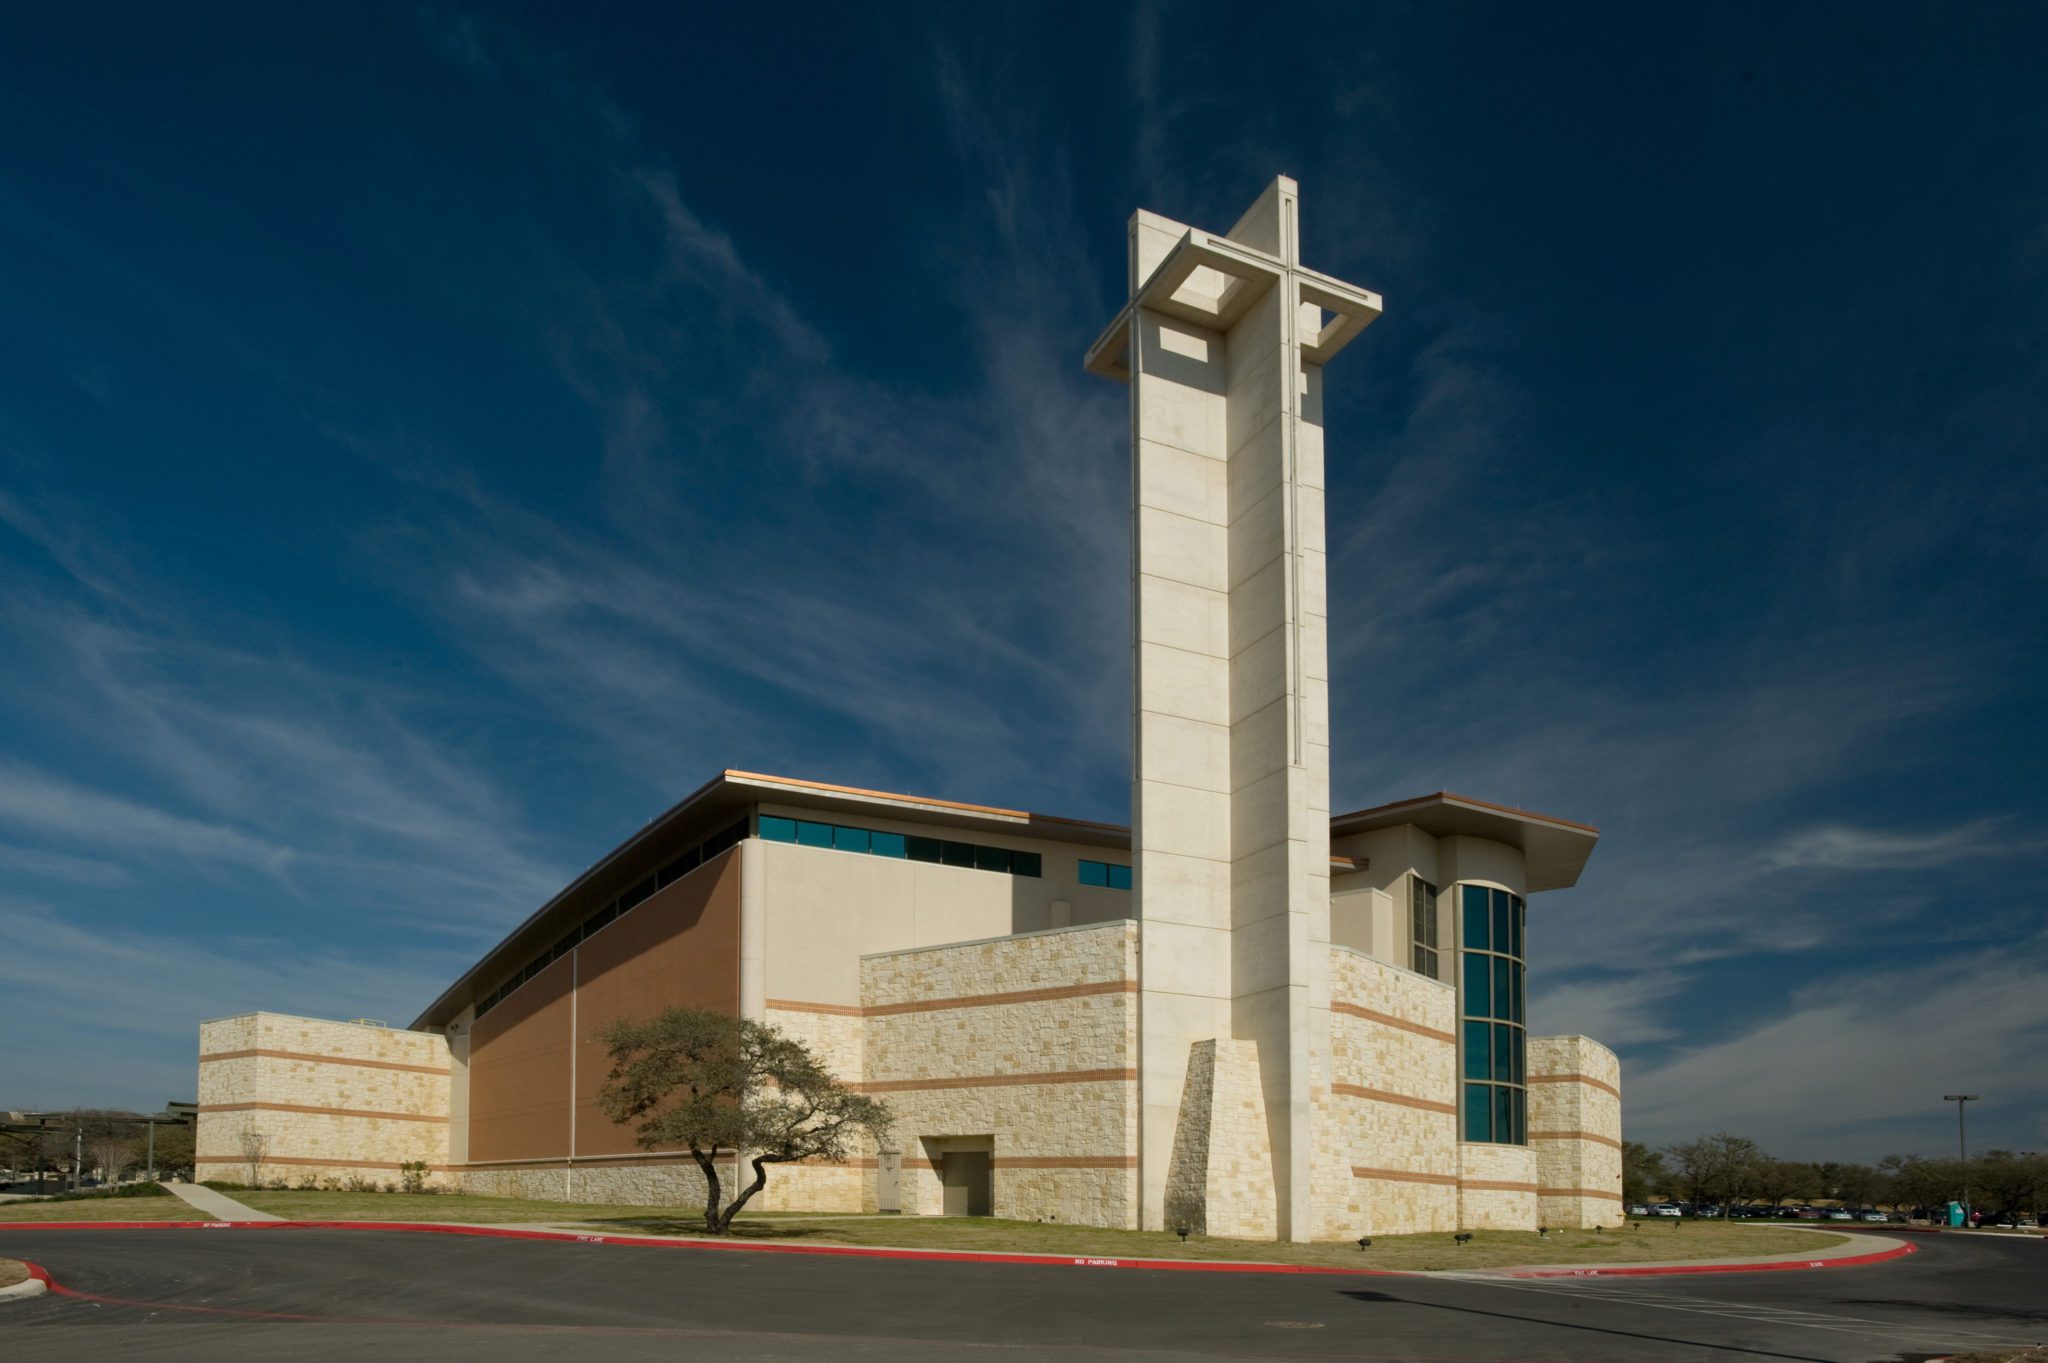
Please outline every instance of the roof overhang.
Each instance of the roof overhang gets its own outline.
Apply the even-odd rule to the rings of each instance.
[[[1409,824],[1434,837],[1471,836],[1508,844],[1524,854],[1528,893],[1567,888],[1576,883],[1600,835],[1593,826],[1445,792],[1428,795],[1332,817],[1331,836],[1335,838]]]
[[[637,865],[684,829],[698,826],[721,827],[759,803],[792,804],[827,812],[1128,849],[1130,834],[1123,826],[727,769],[670,807],[564,887],[490,949],[410,1024],[413,1030],[442,1028],[507,970],[506,961],[520,962],[556,939],[572,916],[563,910],[573,904],[578,914],[601,907],[608,893],[623,891],[632,877],[649,869]]]

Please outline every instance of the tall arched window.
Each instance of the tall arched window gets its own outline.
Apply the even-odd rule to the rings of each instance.
[[[1463,1106],[1463,1140],[1470,1142],[1527,1144],[1524,929],[1526,912],[1523,898],[1498,888],[1465,884],[1461,888],[1461,979]]]

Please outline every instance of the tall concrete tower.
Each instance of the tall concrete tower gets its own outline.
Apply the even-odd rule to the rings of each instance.
[[[1319,1112],[1329,1096],[1329,789],[1322,367],[1382,309],[1380,297],[1300,265],[1296,182],[1279,177],[1222,238],[1140,210],[1129,224],[1130,300],[1087,353],[1088,370],[1132,384],[1134,700],[1133,844],[1140,925],[1140,1177],[1144,1226],[1197,1223],[1210,1233],[1312,1239],[1321,1199],[1310,1185]]]

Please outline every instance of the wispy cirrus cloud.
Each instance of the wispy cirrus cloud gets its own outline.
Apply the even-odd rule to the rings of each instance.
[[[2048,940],[2037,935],[2006,949],[1947,956],[1905,969],[1864,970],[1813,982],[1794,991],[1785,1010],[1710,1045],[1679,1048],[1671,1057],[1625,1073],[1629,1136],[1655,1145],[1717,1129],[1758,1133],[1781,1158],[1875,1159],[1887,1153],[1940,1147],[1953,1116],[1938,1101],[1943,1091],[1980,1091],[1999,1108],[1991,1118],[2002,1128],[2048,1138],[2048,1076],[2037,1060],[2048,1039],[2048,996],[2039,987],[2038,961],[2048,956]]]
[[[2008,819],[1985,818],[1948,828],[1909,831],[1873,829],[1837,824],[1815,826],[1791,834],[1765,855],[1766,865],[1774,870],[1814,869],[1863,872],[1929,869],[1970,859],[2021,854],[2035,849],[2032,844],[2012,838]]]

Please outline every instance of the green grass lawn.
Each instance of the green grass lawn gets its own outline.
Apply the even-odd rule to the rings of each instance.
[[[735,1226],[736,1238],[945,1250],[972,1250],[1114,1258],[1244,1260],[1347,1268],[1421,1270],[1548,1264],[1652,1262],[1671,1259],[1743,1257],[1816,1251],[1845,1243],[1844,1235],[1769,1227],[1687,1225],[1678,1232],[1652,1225],[1604,1232],[1478,1232],[1462,1247],[1448,1233],[1379,1237],[1363,1252],[1353,1243],[1299,1245],[1193,1237],[1184,1245],[1171,1233],[1112,1230],[987,1218],[908,1218],[806,1221],[792,1217],[773,1221],[744,1219]],[[626,1234],[701,1234],[700,1223],[682,1217],[646,1218],[613,1213],[580,1221],[578,1228]]]
[[[168,1193],[152,1196],[83,1199],[45,1202],[24,1201],[0,1203],[0,1223],[100,1221],[174,1221],[203,1219],[195,1209]]]
[[[1443,1269],[1545,1264],[1646,1262],[1673,1259],[1793,1255],[1843,1244],[1844,1235],[1767,1224],[1653,1221],[1606,1233],[1476,1232],[1470,1244],[1458,1246],[1448,1233],[1380,1237],[1364,1252],[1351,1243],[1300,1245],[1194,1237],[1185,1246],[1171,1233],[1126,1231],[988,1218],[861,1217],[790,1213],[744,1215],[735,1227],[735,1239],[1123,1258],[1257,1261],[1371,1269]],[[258,1210],[295,1220],[548,1224],[621,1235],[702,1235],[702,1222],[693,1209],[560,1202],[461,1195],[298,1191],[233,1191],[229,1195]],[[180,1200],[168,1196],[0,1205],[0,1221],[195,1220],[201,1215]]]

